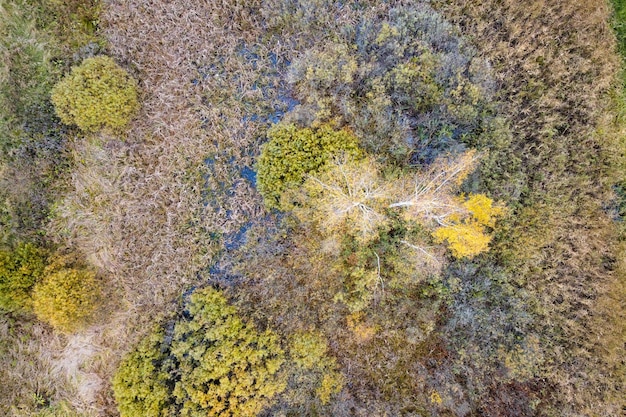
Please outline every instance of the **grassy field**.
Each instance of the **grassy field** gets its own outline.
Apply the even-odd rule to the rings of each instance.
[[[92,323],[73,333],[57,332],[28,313],[0,312],[1,380],[0,413],[11,416],[119,416],[111,382],[123,358],[150,340],[160,346],[162,367],[174,366],[167,387],[181,384],[187,339],[173,330],[189,327],[190,294],[207,285],[219,289],[249,328],[276,335],[275,349],[285,357],[270,399],[259,401],[266,416],[604,416],[624,412],[626,249],[620,194],[626,180],[623,83],[624,5],[593,1],[434,1],[416,6],[405,2],[302,0],[183,2],[70,0],[0,0],[0,131],[1,149],[0,217],[2,250],[12,251],[20,242],[32,242],[52,254],[71,255],[95,270],[104,295]],[[268,209],[256,187],[257,162],[271,126],[282,121],[309,128],[345,129],[360,139],[363,152],[376,162],[382,189],[394,198],[408,178],[430,178],[443,157],[474,149],[481,157],[477,168],[445,202],[482,194],[506,206],[506,217],[494,224],[490,250],[471,258],[456,257],[430,235],[433,225],[388,208],[377,208],[387,219],[368,242],[353,236],[347,226],[320,228],[324,219],[302,218],[309,203],[297,183],[285,198],[303,210],[294,214]],[[60,122],[50,101],[50,89],[86,56],[108,54],[138,82],[140,108],[125,131],[85,133]],[[319,357],[319,370],[297,356],[308,349]],[[306,173],[319,181],[324,173]],[[172,401],[169,410],[183,410]]]

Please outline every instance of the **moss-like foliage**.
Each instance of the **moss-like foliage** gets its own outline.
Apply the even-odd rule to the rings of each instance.
[[[64,123],[77,126],[84,131],[93,132],[105,128],[115,131],[119,131],[125,127],[139,107],[137,95],[137,84],[126,71],[117,65],[111,58],[104,56],[98,56],[84,60],[82,64],[72,69],[71,73],[62,80],[53,88],[51,98],[58,115]]]
[[[164,330],[159,330],[146,338],[122,363],[113,380],[113,387],[121,417],[152,416],[226,416],[249,417],[255,416],[271,403],[274,397],[285,389],[286,381],[280,369],[284,361],[284,354],[278,343],[276,335],[270,331],[258,332],[252,324],[243,322],[238,316],[235,307],[231,306],[219,291],[211,288],[193,293],[185,317],[176,323],[171,337],[166,339]]]
[[[42,320],[47,322],[56,329],[65,332],[71,332],[79,329],[89,323],[96,311],[101,294],[100,287],[94,271],[83,267],[76,267],[72,265],[67,257],[61,257],[45,268],[43,280],[35,286],[33,292],[33,305],[35,314]]]
[[[122,417],[128,416],[156,417],[173,415],[171,392],[171,384],[168,384],[169,375],[166,371],[167,365],[166,357],[161,349],[165,334],[162,328],[156,328],[153,332],[144,338],[135,349],[125,357],[113,379],[113,387],[119,411]]]
[[[327,164],[333,155],[341,153],[355,157],[359,155],[358,139],[347,129],[337,130],[328,125],[323,125],[317,128],[299,128],[292,124],[278,124],[268,131],[269,142],[264,145],[258,163],[258,190],[263,196],[267,208],[287,209],[289,204],[281,202],[281,197],[286,191],[295,189],[301,185],[307,174],[317,171]]]
[[[27,312],[32,310],[32,305],[31,292],[33,287],[41,278],[43,274],[45,265],[45,255],[42,250],[29,243],[20,243],[12,250],[0,250],[0,309],[13,312]]]

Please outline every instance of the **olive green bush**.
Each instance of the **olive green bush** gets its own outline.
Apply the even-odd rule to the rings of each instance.
[[[45,252],[29,243],[19,243],[13,250],[0,250],[0,310],[15,312],[27,312],[32,310],[32,300],[31,295],[32,289],[42,278],[44,271],[46,259]]]
[[[331,159],[332,155],[342,153],[356,157],[360,154],[358,146],[358,139],[347,129],[337,130],[326,124],[316,128],[299,128],[293,124],[280,124],[276,125],[269,130],[268,135],[269,141],[262,148],[258,164],[258,190],[262,194],[267,208],[288,209],[288,203],[281,203],[281,198],[286,191],[295,189],[301,185],[306,175],[321,169]]]
[[[165,334],[162,328],[158,327],[143,339],[135,349],[126,356],[120,365],[113,379],[113,387],[118,409],[122,417],[127,416],[157,417],[164,416],[174,416],[171,404],[171,383],[168,384],[169,375],[167,371],[168,365],[172,363],[167,361],[167,357],[162,351],[161,346],[166,347],[164,340]]]
[[[258,332],[251,323],[245,323],[239,318],[235,307],[229,305],[225,297],[217,290],[209,288],[191,294],[188,309],[175,324],[170,334],[161,328],[144,339],[136,349],[124,359],[113,380],[114,394],[122,417],[153,416],[226,416],[249,417],[255,416],[271,403],[275,396],[286,388],[285,378],[280,370],[285,359],[275,334],[270,331]]]
[[[77,126],[84,131],[93,132],[104,128],[114,131],[119,131],[127,125],[139,107],[137,95],[137,83],[130,75],[110,58],[104,55],[86,59],[54,87],[51,94],[52,101],[58,115],[64,123]]]
[[[36,284],[33,290],[33,305],[34,311],[38,318],[48,323],[57,330],[64,332],[73,332],[88,324],[96,312],[101,295],[99,283],[93,270],[77,265],[71,261],[69,257],[60,257],[45,268],[43,278],[40,283]]]

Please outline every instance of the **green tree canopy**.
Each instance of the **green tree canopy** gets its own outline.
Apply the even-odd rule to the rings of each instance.
[[[357,137],[347,129],[337,130],[326,124],[316,128],[299,128],[293,124],[277,124],[268,133],[269,142],[262,147],[261,155],[258,162],[258,189],[264,198],[267,208],[288,209],[290,204],[280,201],[286,191],[293,190],[301,185],[307,174],[321,170],[330,160],[331,156],[340,153],[356,156],[360,154]]]
[[[111,58],[104,56],[99,56],[86,59],[80,65],[73,68],[71,72],[53,88],[51,98],[58,115],[64,123],[77,126],[84,131],[93,132],[105,128],[115,131],[119,131],[127,125],[139,106],[137,95],[137,82]]]
[[[273,398],[286,388],[286,380],[280,370],[284,360],[284,354],[278,343],[277,336],[270,331],[258,332],[251,323],[245,323],[238,316],[236,310],[218,290],[210,288],[193,293],[185,317],[175,324],[171,342],[166,341],[164,332],[160,329],[142,341],[138,348],[124,359],[113,380],[113,387],[121,417],[155,416],[186,416],[190,417],[221,416],[253,417],[270,404]]]

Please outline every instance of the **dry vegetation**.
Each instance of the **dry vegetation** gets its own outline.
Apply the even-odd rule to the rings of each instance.
[[[620,261],[624,256],[619,244],[612,212],[605,207],[614,199],[612,186],[624,177],[624,132],[619,117],[619,62],[611,29],[611,9],[609,4],[592,1],[575,2],[535,1],[522,3],[506,2],[451,2],[440,6],[448,18],[458,23],[494,66],[502,100],[503,112],[508,116],[515,139],[512,143],[514,153],[520,157],[524,186],[519,192],[519,208],[510,229],[502,239],[501,255],[519,276],[520,283],[537,297],[539,319],[536,330],[545,344],[545,360],[553,365],[543,373],[543,383],[556,392],[546,413],[598,415],[618,415],[623,408],[623,387],[624,364],[617,356],[625,336],[623,303],[624,271]],[[497,410],[505,409],[497,402],[486,405]],[[509,187],[504,181],[499,186]]]
[[[341,393],[321,399],[313,371],[292,375],[286,393],[260,415],[601,416],[623,413],[626,272],[624,235],[616,228],[614,184],[623,181],[624,151],[619,65],[608,3],[593,1],[431,1],[432,5],[460,31],[446,36],[463,36],[485,72],[500,116],[472,146],[490,150],[478,171],[464,185],[464,190],[507,202],[510,212],[494,237],[493,251],[474,260],[453,260],[420,228],[389,215],[387,233],[362,244],[348,236],[324,235],[297,222],[295,218],[267,212],[254,184],[255,164],[269,127],[286,116],[300,123],[310,117],[304,83],[295,88],[293,61],[305,65],[311,53],[325,54],[321,47],[346,41],[358,23],[382,20],[392,6],[409,2],[332,2],[328,0],[262,1],[154,1],[60,2],[42,0],[47,6],[74,10],[52,27],[37,23],[40,46],[56,38],[55,51],[63,65],[44,67],[45,76],[54,81],[79,58],[70,55],[93,39],[138,81],[140,109],[124,133],[83,133],[62,127],[45,106],[50,122],[25,141],[1,142],[11,150],[2,161],[2,218],[2,243],[28,238],[64,252],[76,252],[98,270],[106,300],[91,326],[72,335],[59,335],[29,317],[0,315],[0,353],[2,357],[0,412],[13,416],[118,415],[109,384],[121,360],[153,325],[186,303],[191,289],[209,284],[221,286],[243,317],[252,319],[261,332],[271,328],[284,340],[313,331],[329,341],[327,351],[345,382]],[[427,262],[410,247],[419,244],[437,256]],[[48,95],[48,90],[20,87],[38,97]],[[1,133],[14,126],[2,118]],[[15,192],[9,184],[19,184],[26,192]],[[67,38],[79,26],[80,37]],[[0,0],[2,14],[10,2]],[[393,166],[393,176],[406,167]],[[92,35],[97,22],[99,39]]]

